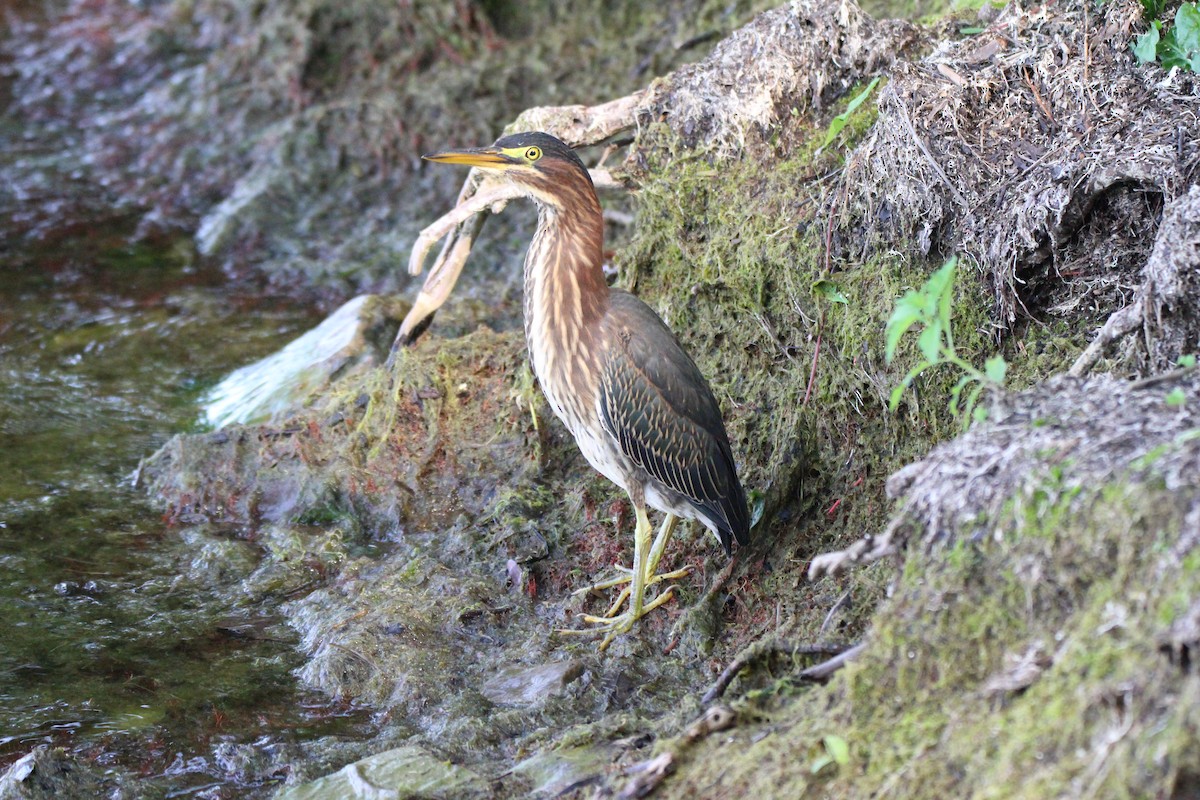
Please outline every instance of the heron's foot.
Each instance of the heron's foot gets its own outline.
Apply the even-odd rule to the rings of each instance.
[[[616,616],[612,608],[606,616],[583,615],[583,622],[595,627],[580,629],[564,629],[557,632],[568,635],[605,635],[598,649],[603,652],[616,637],[631,630],[636,621],[673,598],[673,587],[668,587],[662,594],[642,606],[637,612],[632,608]],[[629,592],[627,587],[618,601],[623,602]]]
[[[654,575],[646,580],[645,584],[646,588],[668,580],[677,580],[685,577],[690,574],[693,568],[690,564],[675,571]],[[578,594],[593,590],[603,590],[613,588],[622,584],[632,584],[632,570],[617,566],[618,569],[628,574],[601,583],[576,592]],[[631,585],[626,585],[618,595],[607,611],[602,615],[593,619],[610,619],[615,618],[619,609],[629,599],[631,592]]]
[[[575,590],[571,594],[575,596],[585,595],[593,591],[602,591],[615,588],[624,583],[632,583],[634,579],[634,572],[627,566],[612,564],[613,569],[621,572],[619,576]],[[661,583],[665,581],[677,581],[691,575],[692,566],[690,564],[672,572],[664,572],[646,579],[646,587],[652,587],[656,583]],[[622,600],[629,596],[629,591],[627,586],[622,596]],[[605,614],[605,616],[612,616],[612,614]]]
[[[632,582],[633,569],[614,563],[613,568],[622,574],[618,577],[580,588],[572,592],[572,596],[580,596],[585,595],[593,591],[603,591],[625,583]]]

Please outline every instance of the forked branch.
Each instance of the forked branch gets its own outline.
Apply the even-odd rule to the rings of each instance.
[[[414,243],[409,262],[409,274],[419,275],[429,252],[438,241],[444,239],[444,243],[399,331],[394,348],[412,344],[429,325],[434,314],[446,300],[455,285],[488,213],[499,213],[509,201],[522,195],[514,187],[484,177],[483,173],[472,169],[464,183],[455,207],[423,230]],[[640,92],[597,106],[538,107],[522,112],[510,129],[547,131],[575,147],[597,144],[632,128],[635,120],[635,112],[644,95]],[[598,168],[589,171],[598,192],[622,187],[608,169]]]

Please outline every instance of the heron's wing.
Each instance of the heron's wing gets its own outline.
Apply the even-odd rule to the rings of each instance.
[[[748,541],[749,519],[744,492],[739,482],[718,404],[702,374],[661,319],[639,299],[625,292],[613,291],[607,321],[611,344],[605,363],[599,401],[603,424],[625,455],[661,483],[688,499],[717,529],[722,543],[729,551],[731,538],[744,545]]]

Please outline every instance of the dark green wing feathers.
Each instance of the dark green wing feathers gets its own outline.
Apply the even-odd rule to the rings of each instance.
[[[704,378],[668,328],[648,306],[627,292],[615,291],[611,294],[610,322],[614,336],[601,380],[600,409],[605,428],[616,438],[622,452],[655,479],[689,500],[692,505],[718,529],[718,537],[728,553],[733,538],[743,545],[748,542],[749,520],[744,492],[738,480],[719,407]]]

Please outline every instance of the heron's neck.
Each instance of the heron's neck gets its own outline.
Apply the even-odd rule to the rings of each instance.
[[[586,202],[576,202],[570,211],[539,202],[538,228],[525,259],[525,328],[533,364],[543,387],[568,379],[568,373],[579,370],[592,371],[599,345],[600,321],[608,308],[609,290],[602,270],[603,222],[600,207],[593,194]]]
[[[526,317],[548,324],[551,331],[573,338],[594,325],[607,309],[609,289],[602,270],[603,224],[601,210],[593,195],[590,205],[568,211],[539,203],[539,224],[525,261]]]

